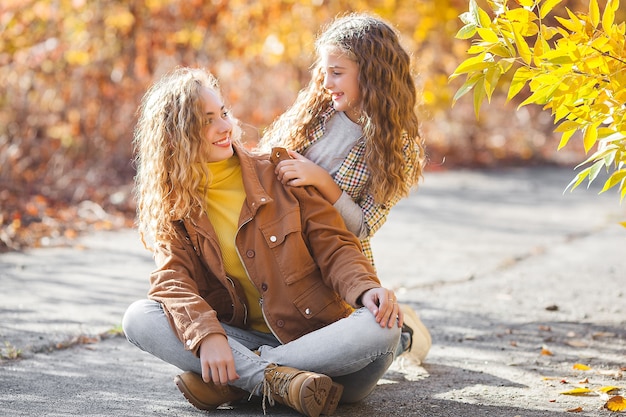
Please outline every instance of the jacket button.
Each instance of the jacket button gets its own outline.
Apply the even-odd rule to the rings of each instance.
[[[273,235],[271,236],[270,236],[269,240],[273,243],[275,243],[277,241],[277,237]]]
[[[253,250],[250,250],[246,251],[246,256],[249,258],[253,258],[255,256],[255,252]]]
[[[311,313],[310,309],[308,308],[305,309],[305,314],[308,315],[312,314]]]
[[[266,200],[267,199],[263,197],[259,200],[262,202],[265,202]]]
[[[283,320],[278,320],[277,322],[277,326],[282,328],[283,326],[284,328],[284,324],[285,324]]]
[[[265,283],[262,283],[261,287],[262,291],[267,291],[268,287],[269,286]]]
[[[187,346],[191,346],[192,342],[191,340],[187,340],[186,343]]]

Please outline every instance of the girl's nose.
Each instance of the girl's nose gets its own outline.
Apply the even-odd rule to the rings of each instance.
[[[333,85],[332,84],[331,80],[328,74],[325,74],[324,77],[323,87],[326,89],[331,89],[329,88]]]
[[[231,117],[227,117],[219,120],[221,123],[219,127],[220,132],[224,132],[232,130],[233,126],[233,124],[230,118]]]

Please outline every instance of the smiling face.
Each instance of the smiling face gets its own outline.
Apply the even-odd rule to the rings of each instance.
[[[233,123],[222,101],[216,92],[206,87],[201,87],[200,96],[203,106],[205,119],[202,134],[204,141],[202,145],[202,153],[204,162],[218,162],[230,158],[234,153],[231,140],[231,136],[233,128]]]
[[[343,111],[353,122],[357,122],[361,113],[361,94],[358,81],[359,71],[358,63],[348,57],[348,55],[337,48],[325,48],[321,51],[320,60],[321,69],[324,76],[324,88],[331,94],[334,107],[337,111]]]

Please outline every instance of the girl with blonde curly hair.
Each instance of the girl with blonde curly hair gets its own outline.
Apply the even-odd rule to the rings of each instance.
[[[332,414],[340,402],[356,402],[370,394],[393,361],[400,339],[403,316],[393,291],[382,287],[369,260],[363,255],[357,238],[347,230],[334,207],[311,187],[285,187],[275,176],[275,161],[281,159],[283,150],[274,151],[271,158],[251,154],[238,142],[238,130],[223,103],[215,78],[202,69],[180,68],[167,75],[149,89],[141,103],[135,137],[137,171],[136,184],[139,229],[144,239],[151,238],[156,269],[150,274],[149,298],[132,303],[123,317],[123,328],[127,339],[141,349],[183,370],[175,379],[176,386],[195,407],[206,410],[254,396],[261,397],[264,412],[266,404],[282,403],[309,417]]]
[[[205,114],[199,97],[200,85],[218,92],[218,80],[211,74],[201,70],[179,69],[174,76],[164,77],[154,84],[146,94],[139,110],[139,116],[134,138],[136,157],[137,174],[135,178],[135,194],[137,203],[138,227],[144,243],[171,239],[175,234],[173,222],[190,216],[195,208],[206,208],[206,201],[200,187],[209,183],[211,174],[205,163],[216,158],[209,151],[202,137],[203,128],[210,123]],[[232,141],[238,140],[237,124],[233,123]],[[223,113],[213,117],[228,117],[227,111],[223,109]]]
[[[385,222],[391,208],[419,182],[426,161],[416,113],[416,88],[411,72],[410,57],[401,45],[397,32],[384,20],[369,14],[357,13],[336,18],[321,34],[315,44],[317,59],[313,67],[311,81],[298,95],[295,103],[266,129],[258,147],[265,152],[272,146],[283,146],[288,149],[293,159],[281,162],[276,169],[277,176],[285,184],[296,187],[312,185],[341,213],[348,229],[360,238],[364,252],[373,264],[370,238]],[[426,357],[431,342],[430,335],[413,310],[404,304],[406,318],[421,343],[413,343],[411,359],[418,363]]]

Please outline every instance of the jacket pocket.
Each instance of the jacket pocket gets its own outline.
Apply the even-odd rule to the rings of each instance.
[[[310,325],[314,328],[319,328],[334,322],[339,319],[345,317],[351,313],[351,307],[344,302],[333,290],[327,287],[319,281],[311,286],[295,299],[293,303],[302,316],[308,320]]]
[[[267,223],[259,227],[264,240],[273,256],[277,266],[282,275],[284,282],[288,284],[298,281],[308,276],[318,268],[309,251],[307,244],[303,236],[299,210],[291,210],[279,218],[269,223]]]

